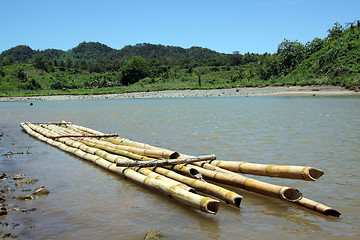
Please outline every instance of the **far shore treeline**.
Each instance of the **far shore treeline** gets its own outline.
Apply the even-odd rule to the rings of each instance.
[[[177,89],[199,89],[245,87],[283,86],[296,85],[333,85],[342,86],[356,91],[360,90],[360,20],[344,25],[337,23],[328,31],[328,35],[324,39],[316,38],[304,44],[296,40],[285,39],[278,46],[276,53],[242,53],[235,51],[231,54],[220,53],[201,47],[193,47],[186,49],[179,47],[143,43],[132,46],[126,46],[119,51],[97,42],[82,42],[76,47],[67,51],[55,49],[35,50],[25,45],[19,45],[4,51],[0,55],[0,96],[19,96],[65,94],[94,94]]]

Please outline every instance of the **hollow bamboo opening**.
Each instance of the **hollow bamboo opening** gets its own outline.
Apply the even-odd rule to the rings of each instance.
[[[325,215],[338,217],[342,214],[340,212],[334,209],[328,209],[324,211],[324,213]]]
[[[240,197],[235,197],[234,200],[235,205],[238,207],[240,207],[242,200],[242,198]]]
[[[289,201],[296,201],[302,198],[302,194],[299,190],[292,188],[287,188],[283,190],[282,190],[281,194],[283,198]]]
[[[175,159],[179,157],[181,155],[177,152],[172,152],[174,153],[170,154],[169,158],[171,159]]]
[[[204,205],[206,212],[213,214],[216,214],[218,211],[220,204],[220,202],[218,201],[212,200],[208,200],[206,204]]]
[[[193,168],[190,168],[189,171],[190,175],[197,178],[199,176],[201,176],[200,172],[197,170]]]
[[[320,178],[324,173],[324,172],[319,169],[314,168],[310,168],[305,171],[309,174],[305,175],[307,176],[312,180],[314,181]]]
[[[193,188],[189,188],[189,190],[188,191],[192,193],[197,194],[197,191]]]

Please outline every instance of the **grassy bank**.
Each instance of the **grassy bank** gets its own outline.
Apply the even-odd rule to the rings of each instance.
[[[232,88],[255,87],[278,86],[287,86],[332,85],[343,86],[349,89],[358,91],[359,87],[359,76],[354,76],[342,77],[338,79],[334,79],[327,77],[311,79],[313,78],[284,77],[270,80],[250,79],[235,79],[237,72],[235,69],[230,71],[214,72],[207,73],[200,75],[201,87],[199,84],[199,78],[197,75],[185,74],[176,78],[169,79],[157,78],[146,78],[142,79],[138,82],[128,86],[120,86],[100,87],[88,88],[84,86],[79,88],[72,88],[52,89],[50,85],[53,79],[51,75],[43,72],[40,83],[43,87],[40,89],[26,89],[27,84],[32,83],[20,83],[26,87],[15,88],[12,86],[0,89],[0,97],[7,97],[39,96],[58,95],[89,95],[112,94],[135,92],[143,92],[169,90],[200,89],[217,89]],[[42,74],[28,66],[30,69],[26,71],[31,79],[36,78],[36,76]],[[67,79],[78,79],[78,75],[74,75]]]

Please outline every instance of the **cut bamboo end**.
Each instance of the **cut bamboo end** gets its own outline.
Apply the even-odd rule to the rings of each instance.
[[[321,177],[324,173],[322,170],[310,167],[304,170],[304,175],[303,173],[305,180],[311,181],[315,181]]]
[[[280,194],[283,199],[287,200],[292,202],[300,200],[302,197],[302,193],[298,190],[293,188],[285,187],[281,189]]]
[[[234,202],[237,207],[240,208],[241,203],[242,201],[242,197],[237,197],[233,199]]]
[[[231,199],[231,201],[226,201],[226,203],[234,205],[239,208],[241,204],[243,197],[239,195],[234,192],[230,192],[225,196],[229,199]]]
[[[323,214],[329,216],[340,217],[341,213],[333,208],[330,207],[323,204],[319,202],[314,201],[310,199],[306,198],[303,197],[303,198],[297,201],[294,202],[299,205],[315,211]]]
[[[188,172],[190,176],[191,176],[197,179],[203,179],[202,175],[198,170],[193,168],[189,168]]]
[[[171,159],[175,159],[179,157],[181,155],[177,152],[174,152],[170,154],[169,157]]]
[[[215,215],[218,211],[220,204],[220,202],[216,200],[209,198],[206,197],[202,199],[201,204],[201,205],[203,209],[201,209],[202,211],[213,214]]]
[[[326,215],[338,217],[340,217],[341,213],[338,211],[334,209],[330,208],[328,210],[327,208],[324,212],[325,216]]]

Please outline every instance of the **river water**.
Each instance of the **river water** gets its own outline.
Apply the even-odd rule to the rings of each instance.
[[[9,151],[29,153],[0,157],[0,171],[10,175],[20,173],[39,180],[37,184],[44,184],[50,191],[49,196],[22,203],[18,203],[37,210],[28,213],[10,212],[1,222],[21,222],[12,231],[0,226],[0,232],[13,231],[22,239],[143,239],[147,229],[154,228],[165,234],[164,239],[317,239],[360,239],[360,233],[360,163],[360,97],[230,97],[226,98],[184,98],[45,101],[34,101],[32,106],[26,101],[0,103],[0,132],[5,132],[0,141],[0,156]],[[316,182],[253,176],[253,178],[276,184],[294,187],[300,190],[305,197],[321,202],[342,212],[340,218],[322,215],[291,203],[230,187],[244,197],[240,209],[221,203],[217,215],[210,215],[177,203],[164,196],[101,169],[72,155],[32,138],[21,130],[19,123],[23,121],[38,122],[62,121],[69,121],[107,133],[118,132],[122,137],[192,155],[215,154],[222,160],[235,160],[259,163],[312,166],[323,170],[325,174]]]

